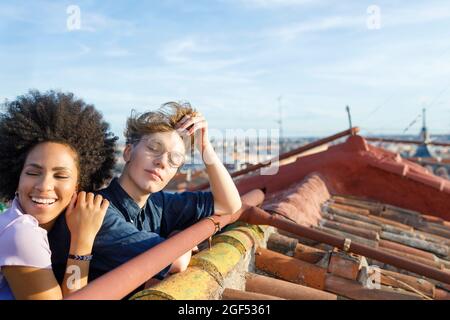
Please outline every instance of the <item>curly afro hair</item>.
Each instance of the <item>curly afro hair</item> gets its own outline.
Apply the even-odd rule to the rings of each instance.
[[[103,119],[101,114],[91,104],[86,104],[83,100],[75,98],[73,94],[50,91],[43,93],[31,89],[28,94],[20,96],[14,101],[5,103],[5,109],[0,115],[0,199],[5,200],[13,199],[18,186],[20,175],[27,156],[31,149],[38,144],[44,142],[55,142],[67,145],[73,149],[78,154],[79,180],[79,186],[81,190],[92,191],[102,187],[112,176],[112,170],[115,164],[115,143],[118,138],[109,130],[109,126]]]

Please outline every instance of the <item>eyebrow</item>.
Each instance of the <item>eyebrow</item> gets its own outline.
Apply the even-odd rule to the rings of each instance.
[[[67,167],[55,167],[51,169],[53,170],[51,171],[63,171],[61,170],[72,171]],[[30,166],[38,169],[43,169],[43,167],[39,165],[34,163],[29,163],[31,164],[27,164],[26,166]]]
[[[166,144],[160,141],[150,140],[146,142],[146,146],[148,146],[148,144],[152,143],[156,143],[164,147],[165,151],[167,151],[167,149],[168,149]],[[176,150],[171,150],[168,152],[174,152],[181,153],[181,154],[185,153],[185,152],[181,150],[178,150],[174,149]]]

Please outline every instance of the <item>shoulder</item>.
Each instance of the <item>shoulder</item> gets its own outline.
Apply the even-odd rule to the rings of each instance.
[[[193,209],[198,210],[203,210],[203,208],[213,207],[214,198],[212,193],[207,191],[186,191],[184,192],[178,192],[174,193],[164,192],[161,195],[166,210],[178,211],[183,210],[189,210]]]
[[[180,200],[197,199],[212,196],[212,192],[206,191],[194,191],[172,192],[167,192],[161,191],[159,192],[151,195],[156,197],[154,198],[156,199],[171,200]]]
[[[119,208],[111,202],[110,202],[103,221],[101,228],[98,233],[96,239],[103,239],[104,237],[109,238],[114,238],[118,235],[126,233],[130,231],[130,229],[134,229],[133,225],[127,221],[124,215]]]
[[[111,186],[107,186],[107,187],[101,189],[94,192],[95,194],[99,194],[105,198],[110,198],[111,190]]]
[[[0,247],[0,263],[3,265],[17,265],[41,267],[47,267],[51,264],[50,259],[51,254],[46,231],[38,226],[38,222],[35,218],[27,214],[17,215],[12,212],[7,212],[5,217],[2,216],[0,235],[0,243],[3,243]]]
[[[18,214],[13,210],[8,210],[0,216],[0,239],[12,234],[18,236],[28,235],[29,236],[36,236],[39,238],[46,237],[47,233],[44,229],[40,228],[37,220],[33,216],[26,214]]]
[[[123,213],[121,211],[112,201],[110,201],[106,213],[104,220],[114,218],[112,219],[118,218],[122,218],[124,219]]]

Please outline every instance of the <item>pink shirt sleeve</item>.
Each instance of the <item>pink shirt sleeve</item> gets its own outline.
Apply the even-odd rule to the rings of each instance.
[[[0,266],[24,266],[40,268],[51,268],[51,252],[50,250],[46,231],[38,226],[37,222],[34,218],[27,215],[23,215],[16,218],[4,229],[0,231]]]

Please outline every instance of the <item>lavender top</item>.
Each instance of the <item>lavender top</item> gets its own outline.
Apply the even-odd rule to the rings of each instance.
[[[37,220],[32,216],[23,212],[17,199],[14,199],[11,208],[0,214],[0,267],[7,266],[21,266],[51,269],[51,253],[47,236],[47,231],[40,227]],[[0,269],[0,300],[8,300],[15,299],[6,280],[2,274]]]

